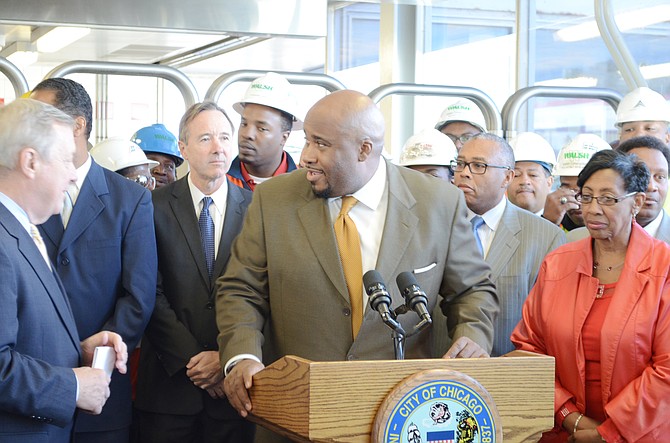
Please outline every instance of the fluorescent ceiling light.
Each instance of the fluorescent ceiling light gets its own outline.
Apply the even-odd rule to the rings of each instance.
[[[32,64],[36,62],[38,58],[38,53],[33,51],[17,51],[5,58],[13,64],[19,67],[24,67]]]
[[[670,5],[666,4],[651,7],[623,12],[615,15],[615,21],[618,27],[621,32],[642,28],[655,24],[664,22],[670,20]],[[598,37],[600,34],[595,20],[590,21],[561,29],[555,32],[556,37],[561,41],[570,42],[579,41]]]
[[[651,65],[645,66],[641,66],[640,71],[645,79],[653,79],[666,77],[670,77],[670,63],[665,63],[661,64]]]
[[[575,87],[595,87],[597,84],[597,78],[589,77],[577,77],[575,78],[560,78],[537,82],[536,85],[543,86],[552,86]]]
[[[13,64],[19,67],[24,67],[36,62],[38,58],[38,54],[35,50],[35,46],[27,42],[13,42],[7,46],[0,52],[0,56],[3,56]]]
[[[39,52],[48,53],[56,52],[89,34],[91,30],[90,28],[80,27],[56,27],[37,38],[35,42]]]

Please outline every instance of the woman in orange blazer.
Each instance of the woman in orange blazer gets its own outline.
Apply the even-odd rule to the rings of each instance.
[[[644,203],[650,173],[635,156],[608,150],[596,153],[579,176],[580,196],[585,222],[591,237],[564,245],[548,255],[542,265],[537,281],[524,305],[522,319],[510,337],[516,348],[553,356],[556,360],[555,399],[556,427],[543,435],[542,441],[606,442],[655,442],[667,440],[670,433],[670,296],[670,248],[664,243],[649,236],[635,221],[635,215]]]

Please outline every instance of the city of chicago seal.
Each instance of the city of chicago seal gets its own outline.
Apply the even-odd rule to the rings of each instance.
[[[386,398],[379,409],[373,429],[373,442],[394,443],[493,443],[502,441],[502,428],[499,415],[491,396],[476,380],[460,372],[448,370],[430,370],[417,373],[402,381]]]

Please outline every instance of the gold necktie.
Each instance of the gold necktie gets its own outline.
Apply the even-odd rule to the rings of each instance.
[[[360,328],[362,322],[363,314],[362,279],[362,266],[361,249],[359,235],[355,224],[348,214],[351,209],[358,201],[353,196],[346,196],[342,198],[342,207],[334,226],[334,230],[338,246],[340,257],[349,294],[351,306],[352,328],[353,337],[355,338]]]
[[[37,227],[30,223],[30,233],[33,240],[38,249],[45,260],[50,269],[51,265],[47,250],[42,238]]]

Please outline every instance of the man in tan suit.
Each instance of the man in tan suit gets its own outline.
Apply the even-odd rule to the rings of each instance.
[[[241,233],[234,244],[226,273],[219,279],[216,304],[222,364],[227,375],[223,386],[232,406],[243,416],[253,409],[246,390],[252,385],[252,376],[277,358],[289,354],[320,361],[378,359],[394,359],[394,349],[389,330],[372,308],[365,309],[359,332],[352,333],[352,312],[359,308],[351,304],[333,226],[339,214],[343,196],[354,196],[358,202],[349,213],[357,228],[361,246],[362,272],[375,268],[386,282],[395,308],[404,300],[392,283],[400,272],[413,271],[420,286],[427,294],[429,312],[439,301],[448,320],[448,330],[455,342],[445,357],[485,357],[492,347],[493,324],[499,308],[495,290],[489,278],[490,269],[479,254],[466,217],[466,206],[462,194],[450,184],[382,160],[384,122],[380,111],[368,97],[355,91],[339,91],[323,98],[308,112],[304,125],[306,142],[302,156],[304,169],[280,176],[257,187]],[[406,340],[406,358],[431,358],[431,327]],[[405,330],[410,331],[420,320],[415,314],[398,317]]]

